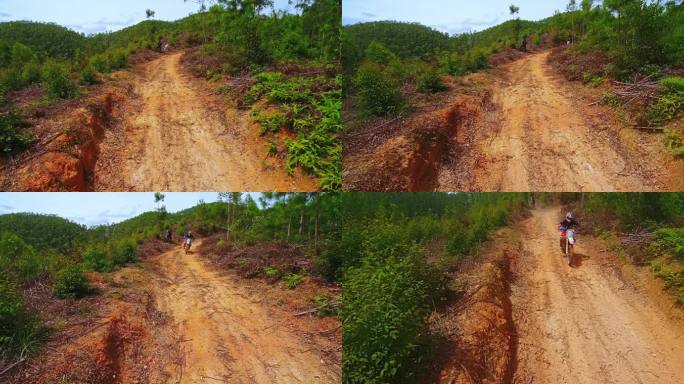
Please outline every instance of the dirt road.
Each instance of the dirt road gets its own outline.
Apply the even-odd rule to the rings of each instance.
[[[533,211],[533,216],[524,222],[521,228],[525,241],[521,259],[516,261],[516,279],[512,288],[513,315],[518,335],[517,368],[514,383],[684,383],[684,328],[666,315],[642,293],[627,284],[601,262],[600,250],[589,248],[580,233],[572,269],[565,264],[559,248],[556,222],[560,221],[558,207]]]
[[[572,94],[572,89],[559,78],[553,75],[547,61],[550,51],[525,56],[500,68],[494,85],[490,86],[492,106],[467,134],[469,143],[459,148],[462,161],[456,165],[465,168],[460,173],[446,167],[440,176],[439,190],[512,191],[617,191],[669,190],[681,187],[681,180],[674,186],[668,172],[662,168],[665,149],[661,146],[650,151],[621,131],[615,122],[607,117],[605,112]],[[682,171],[681,164],[674,167]]]
[[[317,190],[316,182],[309,177],[301,175],[290,177],[281,164],[276,164],[266,156],[267,151],[265,142],[259,138],[256,128],[251,124],[248,111],[239,111],[225,108],[221,96],[183,72],[180,61],[183,53],[177,52],[162,56],[144,64],[134,73],[132,96],[121,123],[125,126],[125,139],[108,137],[103,145],[102,158],[110,159],[101,161],[96,170],[95,188],[99,190],[172,190],[176,191],[225,190],[258,190],[262,191],[279,190],[297,190],[308,191]],[[111,147],[118,147],[118,153],[107,154]]]
[[[338,383],[341,377],[333,364],[326,363],[324,357],[319,355],[315,347],[301,340],[291,332],[277,314],[262,305],[256,294],[249,292],[230,276],[220,276],[200,261],[194,253],[186,255],[179,249],[164,254],[159,257],[159,273],[163,273],[162,284],[153,288],[159,310],[169,314],[178,326],[185,352],[184,365],[167,367],[175,383],[206,383],[212,379],[233,383]],[[192,247],[199,248],[199,242]]]

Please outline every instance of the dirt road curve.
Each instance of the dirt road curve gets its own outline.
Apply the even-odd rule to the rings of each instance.
[[[316,190],[315,182],[309,178],[301,177],[296,179],[287,175],[282,166],[266,166],[266,149],[253,127],[249,128],[249,115],[240,111],[226,111],[220,98],[181,71],[181,52],[162,56],[145,64],[137,71],[134,85],[135,103],[131,104],[129,116],[123,116],[127,138],[124,150],[125,166],[122,172],[124,188],[143,191],[158,190],[190,191],[211,190]],[[110,180],[99,180],[98,189],[120,189]],[[99,174],[107,174],[112,172],[95,172]]]
[[[552,75],[547,63],[548,51],[541,53],[528,55],[503,67],[502,76],[492,88],[492,101],[494,108],[475,129],[471,156],[477,161],[470,173],[472,179],[469,185],[464,186],[466,190],[545,191],[620,191],[669,189],[657,175],[666,173],[659,162],[638,145],[628,145],[618,134],[618,129],[606,127],[611,124],[602,120],[600,111],[586,105],[586,101],[578,100],[566,85]],[[447,190],[450,185],[442,185],[439,189]]]
[[[166,283],[155,288],[159,310],[169,313],[179,325],[185,351],[185,364],[182,370],[169,366],[169,372],[173,372],[173,382],[188,383],[204,383],[212,381],[237,383],[336,383],[340,381],[339,374],[319,356],[311,345],[307,345],[290,332],[284,324],[256,300],[256,296],[247,291],[229,276],[220,276],[197,259],[195,254],[186,255],[179,249],[164,254],[159,259]]]
[[[525,248],[516,268],[517,279],[512,289],[513,312],[518,334],[518,365],[514,383],[684,383],[684,329],[669,318],[643,295],[628,286],[599,263],[599,250],[586,248],[580,233],[573,269],[564,264],[558,244],[556,227],[560,210],[554,208],[533,211],[533,216],[525,222],[522,228]]]

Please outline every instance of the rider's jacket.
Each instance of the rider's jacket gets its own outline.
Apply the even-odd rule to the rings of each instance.
[[[572,219],[568,219],[566,218],[560,223],[561,227],[568,228],[572,228],[578,226],[578,222],[576,220]]]

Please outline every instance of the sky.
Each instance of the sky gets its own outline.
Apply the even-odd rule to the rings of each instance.
[[[155,209],[153,192],[137,193],[111,193],[107,192],[87,193],[53,193],[0,193],[0,214],[27,212],[46,214],[54,214],[72,221],[89,226],[119,222],[124,220]],[[213,192],[189,193],[173,192],[175,193],[166,193],[165,204],[168,212],[176,212],[194,206],[202,199],[207,203],[218,201],[218,194]],[[259,194],[253,192],[252,196],[256,201]]]
[[[199,10],[199,4],[192,0],[186,2],[182,0],[41,0],[0,0],[0,21],[25,20],[57,23],[79,32],[89,34],[107,31],[115,31],[135,24],[146,19],[145,10],[150,8],[156,12],[155,20],[175,21]],[[275,0],[275,8],[288,10],[294,13],[294,8],[288,4],[288,0]]]
[[[479,31],[501,23],[511,18],[508,7],[512,3],[520,7],[519,18],[529,20],[539,20],[553,15],[554,11],[559,10],[563,11],[568,1],[563,0],[427,0],[343,0],[343,24],[347,25],[361,22],[387,20],[417,22],[443,32],[455,34],[471,31]]]

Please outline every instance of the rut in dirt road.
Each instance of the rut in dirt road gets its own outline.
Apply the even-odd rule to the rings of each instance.
[[[669,317],[642,292],[622,281],[605,263],[601,263],[602,258],[617,256],[600,254],[602,250],[589,248],[589,243],[579,235],[573,268],[564,263],[558,242],[557,222],[561,220],[558,207],[532,211],[534,215],[521,225],[524,249],[516,263],[516,280],[512,288],[513,313],[519,339],[517,372],[513,381],[517,383],[566,383],[570,384],[597,383],[684,383],[684,327]]]
[[[172,366],[167,369],[176,383],[205,383],[213,379],[233,383],[336,383],[340,381],[339,365],[326,361],[310,343],[306,343],[293,334],[284,322],[262,304],[255,293],[249,292],[230,276],[220,276],[208,267],[192,252],[187,255],[178,249],[159,256],[159,261],[164,283],[154,288],[158,309],[171,315],[178,325],[185,352],[183,367]]]
[[[682,186],[673,186],[660,161],[636,144],[626,144],[617,127],[611,127],[601,112],[570,93],[572,89],[553,76],[547,61],[550,52],[531,54],[503,66],[495,85],[491,87],[493,108],[475,126],[471,134],[472,146],[459,149],[464,157],[475,159],[476,163],[468,165],[469,181],[461,181],[463,190],[498,191],[616,191],[672,190]],[[455,177],[442,176],[439,190],[453,190]],[[455,172],[447,168],[443,173]]]
[[[250,123],[249,112],[225,108],[221,97],[182,71],[181,59],[183,51],[166,55],[144,64],[135,74],[132,97],[126,116],[122,116],[126,129],[126,139],[124,153],[116,156],[126,165],[119,176],[122,180],[96,180],[96,189],[118,190],[122,189],[146,191],[153,190],[195,191],[206,190],[232,190],[287,191],[296,190],[311,191],[319,189],[313,179],[302,175],[288,176],[282,165],[266,165],[266,147]],[[113,173],[96,171],[96,175]]]

